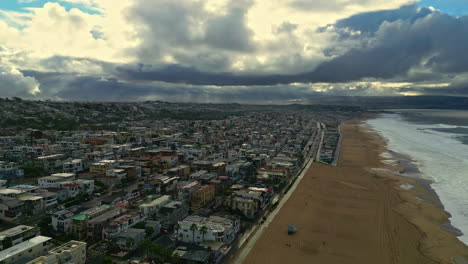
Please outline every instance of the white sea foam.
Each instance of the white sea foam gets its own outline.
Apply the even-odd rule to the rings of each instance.
[[[423,175],[434,182],[432,186],[438,195],[445,208],[452,216],[450,220],[453,226],[461,230],[465,234],[458,238],[466,244],[468,244],[468,164],[467,156],[468,154],[468,146],[460,143],[452,134],[446,133],[426,133],[423,129],[428,125],[418,125],[404,121],[400,116],[393,114],[385,114],[380,118],[369,120],[368,124],[383,136],[388,142],[388,148],[393,151],[407,155],[418,164],[419,168]]]
[[[393,155],[391,153],[387,152],[384,152],[380,153],[380,156],[383,158],[388,159],[392,159],[393,157]]]
[[[414,186],[408,183],[404,183],[400,184],[400,187],[405,190],[410,190],[414,188]]]

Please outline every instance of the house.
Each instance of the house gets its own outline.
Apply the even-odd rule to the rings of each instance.
[[[7,200],[3,200],[3,201],[0,205],[0,219],[10,223],[17,222],[28,215],[26,204],[26,202],[18,199],[9,199]]]
[[[177,184],[179,180],[179,177],[173,177],[161,176],[155,179],[156,191],[159,194],[167,194],[173,192],[175,192],[177,189]]]
[[[117,234],[116,238],[115,243],[119,249],[127,251],[132,251],[136,249],[145,238],[146,234],[145,235],[145,230],[141,229],[130,228],[128,229],[123,231]]]
[[[198,188],[201,184],[197,181],[194,181],[190,182],[183,182],[180,184],[179,185],[177,199],[183,201],[190,201],[192,196],[192,192]]]
[[[90,172],[93,172],[101,175],[105,175],[107,170],[113,169],[114,168],[118,165],[116,160],[102,160],[101,161],[94,163],[90,166]]]
[[[38,184],[40,188],[59,188],[62,186],[60,186],[62,182],[71,181],[75,180],[76,176],[74,173],[56,173],[49,176],[39,178],[38,180]]]
[[[192,192],[191,203],[191,211],[195,211],[201,208],[207,204],[215,198],[215,193],[216,191],[214,186],[210,185],[202,185]]]
[[[155,218],[159,210],[165,205],[171,201],[171,197],[168,195],[164,195],[151,201],[150,202],[139,205],[140,210],[146,218],[151,219]]]
[[[70,211],[65,209],[54,213],[51,217],[51,224],[54,231],[60,233],[67,233],[70,231],[70,227],[72,223],[72,218],[74,217],[74,213]]]
[[[145,220],[145,218],[143,214],[139,212],[129,212],[111,221],[103,230],[103,239],[105,239],[109,240],[114,238],[118,236],[119,233],[128,229],[136,224]]]
[[[58,172],[63,170],[63,163],[65,159],[65,155],[63,154],[54,154],[50,155],[37,157],[34,161],[34,165],[45,170],[45,171],[52,172]]]
[[[102,232],[103,228],[107,226],[108,223],[125,213],[127,211],[123,208],[115,208],[111,210],[88,221],[87,226],[87,239],[98,241],[102,239]]]
[[[161,208],[160,209],[156,215],[156,219],[162,224],[166,226],[171,226],[183,219],[189,215],[189,207],[185,202],[177,201],[170,201],[170,202],[166,204]]]
[[[272,189],[266,188],[251,187],[245,188],[240,185],[235,185],[230,188],[234,191],[229,198],[225,201],[225,205],[229,207],[233,210],[239,211],[248,218],[252,218],[256,216],[260,211],[265,210],[272,200],[274,196],[274,193]]]
[[[201,243],[205,241],[214,241],[221,242],[225,244],[231,244],[237,236],[240,230],[240,219],[233,216],[219,216],[213,215],[207,218],[196,215],[190,215],[183,220],[178,222],[179,226],[178,230],[176,230],[179,241],[190,243]],[[190,227],[196,226],[195,231]],[[202,227],[207,227],[204,231]]]
[[[18,164],[14,162],[12,162],[0,161],[0,179],[8,179],[16,177],[20,177],[23,176],[24,172],[23,170],[18,168]]]
[[[176,176],[184,179],[188,177],[190,173],[190,166],[186,165],[179,165],[179,166],[172,168],[167,171],[167,175],[170,176]]]
[[[73,160],[66,162],[63,163],[63,172],[66,173],[75,173],[80,172],[84,170],[83,162],[82,159],[73,159]]]
[[[80,213],[80,214],[76,215],[72,218],[72,222],[70,226],[70,232],[74,234],[81,240],[86,238],[87,237],[87,233],[88,221],[111,210],[112,208],[111,206],[107,205],[100,205],[100,206],[89,209]]]

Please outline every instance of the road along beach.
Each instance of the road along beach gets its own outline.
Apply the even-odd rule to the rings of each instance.
[[[468,254],[468,248],[442,225],[448,223],[448,216],[432,193],[428,191],[427,186],[414,179],[398,176],[404,169],[401,164],[393,164],[385,161],[383,153],[387,152],[384,141],[373,131],[363,124],[363,120],[353,120],[341,125],[342,138],[338,167],[316,163],[312,164],[296,189],[253,246],[243,263],[376,263],[463,263]],[[288,236],[287,227],[291,224],[297,227],[297,233]]]

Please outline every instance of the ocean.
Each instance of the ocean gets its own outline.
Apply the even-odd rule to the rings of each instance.
[[[446,211],[451,214],[450,220],[453,227],[458,229],[464,234],[458,237],[461,241],[468,245],[468,111],[438,110],[391,110],[397,114],[383,114],[377,119],[368,120],[367,124],[387,140],[389,150],[409,157],[419,170],[418,176],[432,181],[431,187],[434,189]]]

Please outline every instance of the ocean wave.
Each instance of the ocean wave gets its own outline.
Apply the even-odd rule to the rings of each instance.
[[[458,238],[468,245],[468,177],[465,176],[468,169],[468,161],[465,156],[468,152],[468,146],[460,143],[460,141],[450,133],[431,131],[429,134],[426,125],[416,124],[405,121],[397,115],[383,115],[381,118],[369,120],[368,125],[378,132],[387,140],[389,150],[409,156],[417,164],[423,176],[434,182],[432,186],[438,195],[446,210],[452,215],[450,219],[453,226],[461,230],[465,234]]]

